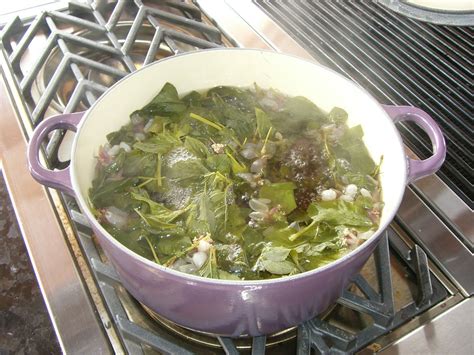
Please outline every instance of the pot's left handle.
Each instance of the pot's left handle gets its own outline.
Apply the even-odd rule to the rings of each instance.
[[[28,146],[28,162],[30,172],[34,179],[46,186],[61,190],[71,195],[74,195],[70,175],[70,167],[60,170],[49,170],[42,165],[39,158],[41,144],[45,137],[52,131],[58,129],[68,129],[75,132],[85,112],[78,112],[58,115],[46,119],[39,124],[34,131]]]
[[[415,160],[407,157],[408,165],[407,181],[410,183],[426,176],[433,174],[440,168],[444,161],[446,156],[446,145],[444,137],[441,130],[437,124],[428,113],[418,108],[409,106],[400,106],[382,105],[384,109],[392,119],[394,123],[402,121],[411,121],[415,123],[427,133],[431,141],[433,149],[433,155],[427,159],[421,160]]]

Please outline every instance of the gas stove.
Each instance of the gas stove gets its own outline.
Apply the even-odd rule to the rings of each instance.
[[[257,1],[136,1],[51,2],[39,8],[22,11],[18,17],[11,17],[2,25],[1,40],[2,89],[10,99],[10,104],[3,98],[0,125],[1,165],[35,272],[63,351],[73,353],[144,353],[197,354],[236,353],[269,354],[435,352],[468,353],[474,351],[471,336],[474,310],[473,245],[472,143],[468,133],[472,123],[472,84],[469,78],[469,50],[474,28],[428,24],[399,15],[381,4],[370,2],[343,3],[327,1],[309,2]],[[367,264],[338,301],[321,315],[297,327],[262,337],[232,339],[182,328],[141,305],[128,294],[96,242],[86,219],[80,212],[74,198],[40,186],[29,177],[25,157],[26,143],[36,125],[51,115],[85,110],[116,81],[144,65],[178,53],[220,46],[269,49],[292,54],[319,62],[338,71],[367,88],[381,103],[409,104],[423,108],[433,116],[444,130],[448,144],[448,160],[439,173],[416,182],[408,187],[398,214]],[[44,161],[52,170],[67,167],[72,132],[54,131],[44,146]],[[429,142],[415,126],[400,126],[408,154],[424,158],[429,154]]]

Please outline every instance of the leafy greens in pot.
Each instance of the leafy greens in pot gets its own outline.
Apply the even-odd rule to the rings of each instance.
[[[319,267],[335,260],[359,245],[377,230],[382,206],[378,166],[371,158],[362,140],[363,132],[361,126],[347,127],[347,112],[337,106],[327,114],[305,97],[288,97],[275,90],[249,89],[219,86],[202,93],[194,91],[180,98],[175,87],[167,82],[155,98],[143,108],[132,113],[128,124],[107,136],[108,143],[99,149],[96,173],[89,194],[96,217],[106,230],[128,248],[157,263],[183,272],[210,278],[236,280],[265,279],[297,274]]]

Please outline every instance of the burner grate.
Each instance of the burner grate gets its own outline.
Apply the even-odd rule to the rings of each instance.
[[[349,77],[367,89],[379,102],[420,107],[431,115],[443,129],[448,145],[447,158],[438,174],[470,207],[474,206],[472,139],[473,88],[472,83],[472,49],[473,27],[453,27],[429,24],[404,17],[375,2],[360,1],[342,2],[329,1],[293,2],[259,0],[255,2],[296,40],[302,44],[319,62]],[[431,155],[431,145],[427,136],[417,126],[402,124],[401,132],[408,146],[422,159]]]
[[[30,23],[25,24],[17,17],[4,27],[0,39],[21,93],[25,99],[26,107],[33,127],[49,115],[61,112],[66,113],[79,111],[89,108],[106,89],[131,72],[160,58],[159,51],[165,52],[167,56],[191,50],[219,47],[223,44],[222,35],[218,29],[202,22],[199,10],[192,5],[169,1],[166,5],[181,14],[169,13],[137,0],[133,2],[120,1],[115,4],[101,5],[91,5],[73,2],[69,3],[68,13],[53,11],[43,12]],[[55,159],[65,132],[58,130],[51,136],[46,148],[47,160],[53,165],[58,163]],[[146,41],[147,48],[146,55],[137,62],[133,52],[135,44],[139,41]],[[67,96],[67,104],[56,106],[55,99],[65,87],[72,91]],[[114,65],[108,65],[96,59],[98,53],[105,54],[107,58],[115,58]],[[33,48],[36,60],[24,70],[24,61]],[[33,47],[38,36],[46,37],[46,44],[39,48]],[[102,76],[108,76],[106,85],[92,78]],[[143,39],[143,28],[149,28],[149,33]],[[126,34],[121,30],[124,23],[128,24]],[[51,73],[47,73],[48,66],[56,69]],[[71,33],[70,27],[77,29]],[[117,68],[117,61],[122,64]]]

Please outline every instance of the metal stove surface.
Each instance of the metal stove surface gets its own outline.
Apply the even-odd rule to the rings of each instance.
[[[304,48],[250,2],[215,2],[200,0],[194,5],[188,2],[166,1],[160,3],[135,1],[55,4],[46,12],[34,17],[17,18],[5,25],[2,32],[2,71],[5,87],[13,105],[2,101],[4,116],[0,121],[2,165],[26,244],[63,350],[68,352],[189,353],[232,353],[251,351],[255,354],[263,353],[266,345],[274,344],[266,353],[310,353],[312,348],[320,352],[388,351],[397,347],[396,343],[427,325],[436,324],[435,320],[458,309],[469,309],[464,298],[472,292],[469,283],[455,277],[465,269],[432,261],[413,241],[413,236],[431,256],[430,244],[423,239],[453,234],[430,208],[420,226],[411,219],[413,208],[425,207],[435,197],[428,188],[427,199],[420,199],[412,190],[408,190],[396,224],[386,232],[386,238],[364,270],[334,307],[318,318],[284,334],[240,340],[196,335],[173,325],[159,326],[128,294],[96,244],[87,223],[71,197],[39,187],[28,175],[25,159],[20,157],[33,127],[44,118],[59,112],[71,112],[85,109],[114,82],[143,65],[178,52],[221,46],[240,46],[280,50],[311,58]],[[52,169],[67,166],[69,133],[57,131],[51,136],[45,148],[45,160]],[[456,244],[446,257],[466,253],[465,243]],[[461,230],[472,227],[458,219],[454,220]],[[424,227],[433,221],[437,222],[431,230]]]

